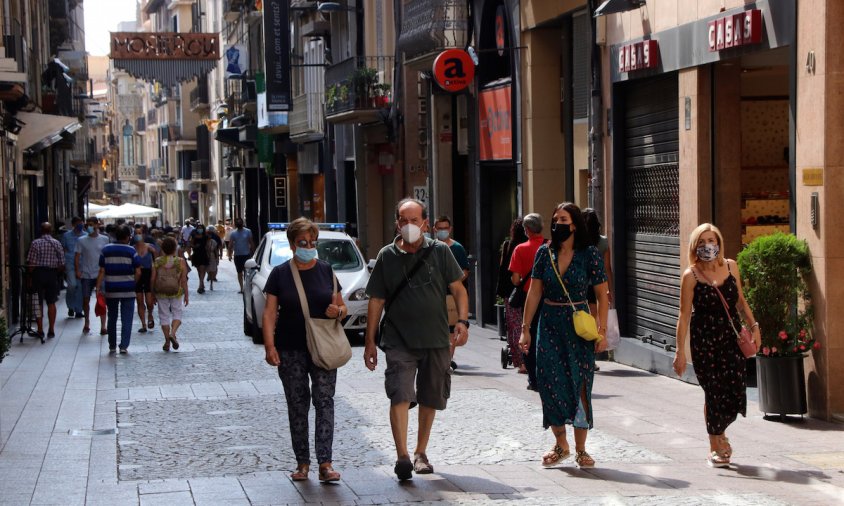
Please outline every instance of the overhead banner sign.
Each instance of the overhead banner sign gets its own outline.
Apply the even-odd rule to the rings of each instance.
[[[219,36],[215,33],[155,33],[133,32],[111,32],[111,58],[124,60],[133,59],[178,60],[219,60]]]
[[[657,68],[659,63],[659,50],[658,41],[654,40],[647,40],[624,45],[619,48],[618,67],[618,72],[629,72],[639,70]]]
[[[263,13],[265,48],[264,52],[265,56],[267,111],[287,111],[291,109],[290,74],[290,29],[288,0],[263,0]]]
[[[507,85],[480,91],[478,102],[480,130],[479,139],[479,157],[481,161],[496,160],[510,160],[512,156],[512,131],[511,108],[511,85]]]
[[[184,33],[166,32],[158,33],[136,32],[110,32],[110,55],[115,67],[124,70],[135,78],[151,82],[156,81],[169,87],[204,76],[215,67],[220,57],[219,35],[215,33]]]
[[[723,17],[708,23],[708,37],[709,51],[714,52],[734,47],[760,43],[762,39],[762,20],[761,9],[754,9]]]

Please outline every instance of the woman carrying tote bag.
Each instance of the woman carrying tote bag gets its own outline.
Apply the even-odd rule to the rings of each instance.
[[[316,410],[315,426],[315,447],[320,481],[338,481],[341,475],[332,468],[332,452],[334,425],[334,397],[337,374],[337,369],[325,369],[315,364],[307,343],[307,320],[328,319],[342,320],[348,313],[330,264],[317,258],[316,244],[319,232],[318,227],[308,219],[300,218],[292,222],[287,230],[287,236],[293,255],[292,259],[274,268],[265,284],[266,304],[263,316],[263,332],[267,364],[278,367],[287,403],[292,445],[297,461],[297,470],[290,475],[293,481],[307,481],[310,463],[308,415],[311,396]],[[299,290],[294,279],[294,268],[298,274],[302,293],[306,298],[309,315],[303,313]]]

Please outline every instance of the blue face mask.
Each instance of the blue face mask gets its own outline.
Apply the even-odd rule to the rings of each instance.
[[[295,256],[300,262],[305,263],[309,262],[317,258],[317,252],[316,248],[304,248],[298,247],[295,252]]]
[[[95,230],[94,227],[89,225],[86,229],[87,233],[90,234],[94,233]]]
[[[135,235],[134,238],[135,242],[139,243],[143,241],[143,237],[140,235]]]
[[[441,240],[439,241],[444,241],[449,238],[449,231],[447,230],[437,230],[436,235],[437,239]]]

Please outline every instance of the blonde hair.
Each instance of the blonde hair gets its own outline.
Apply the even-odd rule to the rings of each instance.
[[[302,234],[310,232],[314,240],[318,239],[319,231],[318,226],[308,219],[301,216],[290,223],[286,233],[288,240],[291,245],[294,244],[296,237]]]
[[[724,243],[723,237],[720,231],[716,226],[709,223],[703,223],[697,227],[691,232],[689,242],[688,255],[689,265],[695,265],[699,259],[697,253],[697,248],[700,237],[704,232],[712,231],[715,235],[719,246],[719,251],[716,257],[716,261],[720,267],[724,262],[723,250],[724,248],[723,242]]]

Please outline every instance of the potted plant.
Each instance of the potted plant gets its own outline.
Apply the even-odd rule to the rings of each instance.
[[[752,309],[761,329],[762,346],[756,358],[760,410],[764,413],[778,414],[782,417],[788,414],[804,414],[807,410],[806,392],[803,363],[804,358],[811,350],[820,348],[813,335],[813,309],[808,280],[812,270],[811,257],[806,241],[798,239],[794,235],[777,232],[771,235],[759,237],[748,245],[737,257],[737,262],[742,275],[745,298]]]
[[[359,67],[352,73],[351,80],[352,89],[355,94],[355,100],[359,105],[368,104],[375,95],[374,87],[378,82],[378,74],[376,69],[367,67]]]
[[[389,104],[390,100],[390,95],[391,85],[388,83],[378,83],[373,86],[374,98],[374,106],[380,108],[385,107]]]

